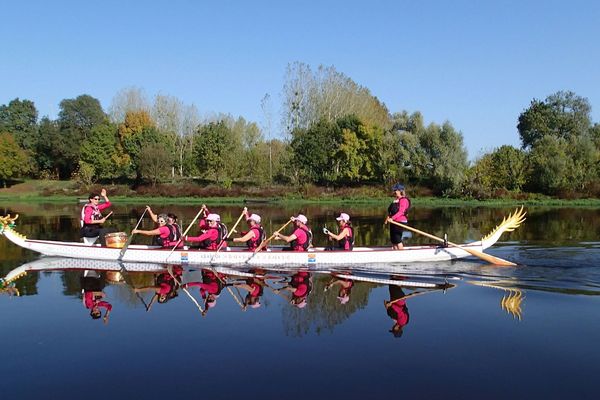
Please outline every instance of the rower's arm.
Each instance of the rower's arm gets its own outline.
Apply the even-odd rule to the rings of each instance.
[[[329,237],[330,237],[335,240],[341,240],[347,236],[348,234],[348,230],[349,229],[345,228],[337,235],[331,232],[328,232]]]
[[[132,234],[141,234],[147,236],[153,236],[160,235],[161,233],[159,229],[149,230],[137,230],[137,229],[132,231]]]
[[[294,234],[288,236],[277,233],[275,236],[275,239],[283,240],[288,243],[292,241],[297,239],[297,236]]]
[[[255,238],[255,234],[253,230],[251,230],[243,236],[241,236],[243,237],[233,238],[233,242],[246,242],[251,239]]]
[[[153,222],[157,223],[157,215],[152,211],[151,207],[147,205],[146,208],[150,217],[153,221]]]

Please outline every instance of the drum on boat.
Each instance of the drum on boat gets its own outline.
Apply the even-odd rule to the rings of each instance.
[[[128,235],[124,232],[116,232],[114,233],[109,233],[105,235],[105,238],[106,246],[112,248],[123,248],[128,239]]]

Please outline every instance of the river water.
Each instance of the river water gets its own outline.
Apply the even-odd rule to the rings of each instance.
[[[353,270],[312,267],[308,272],[281,268],[242,270],[186,268],[169,270],[188,283],[194,302],[178,287],[172,287],[165,269],[140,271],[135,265],[119,272],[119,267],[99,263],[42,257],[19,248],[0,236],[0,277],[23,265],[36,269],[2,287],[0,294],[2,361],[0,368],[1,398],[176,398],[185,397],[266,399],[287,397],[348,399],[399,396],[467,398],[565,398],[598,398],[595,379],[600,371],[600,209],[552,208],[527,208],[527,221],[515,231],[504,235],[488,253],[516,262],[518,267],[493,267],[474,257],[449,263],[400,265],[365,265]],[[336,215],[341,211],[351,214],[356,234],[356,245],[388,245],[387,231],[382,225],[385,206],[288,206],[256,204],[249,211],[261,214],[268,234],[279,228],[292,214],[305,213],[314,229],[316,246],[328,244],[319,232],[324,225],[334,231]],[[463,207],[423,208],[416,203],[410,216],[412,226],[459,243],[477,240],[496,226],[512,209]],[[78,241],[78,204],[1,203],[0,214],[20,214],[16,229],[31,238]],[[140,205],[114,205],[111,225],[120,231],[130,231],[143,211]],[[186,226],[197,212],[195,206],[156,206],[156,211],[174,211]],[[239,215],[241,206],[213,207],[230,228]],[[220,294],[204,299],[195,281],[219,285]],[[101,318],[93,319],[84,299],[100,301]],[[431,240],[414,236],[406,244],[427,244]],[[383,301],[398,300],[388,309]],[[152,223],[146,219],[143,228],[152,229]],[[136,238],[142,244],[148,238]]]

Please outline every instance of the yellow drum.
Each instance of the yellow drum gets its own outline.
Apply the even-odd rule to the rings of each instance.
[[[114,233],[110,233],[105,235],[105,238],[106,246],[112,248],[123,248],[128,239],[127,233],[123,232],[116,232]]]

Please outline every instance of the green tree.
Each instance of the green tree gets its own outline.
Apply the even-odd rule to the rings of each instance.
[[[51,120],[47,117],[43,117],[40,122],[38,132],[38,139],[35,151],[36,155],[35,160],[39,172],[48,173],[58,176],[60,167],[63,163],[63,150],[68,147],[60,133],[59,127],[57,122]]]
[[[36,141],[38,112],[33,102],[29,100],[20,100],[17,98],[4,105],[0,105],[0,132],[8,132],[12,134],[19,145],[24,149],[31,151],[35,151]]]
[[[87,95],[81,95],[74,99],[65,99],[60,102],[60,109],[58,119],[59,124],[62,131],[71,130],[76,132],[75,137],[85,140],[93,127],[107,122],[108,117],[104,112],[99,101],[94,97]]]
[[[231,155],[232,143],[234,143],[233,132],[227,125],[223,119],[217,122],[211,122],[205,125],[200,126],[195,136],[194,143],[194,154],[199,173],[206,178],[213,178],[219,183],[225,178],[232,178],[225,172],[232,167],[226,164],[233,161]]]
[[[171,175],[171,168],[175,160],[173,152],[165,151],[165,147],[164,144],[156,143],[144,143],[142,146],[140,151],[139,168],[142,179],[150,181],[154,187],[159,182],[167,178]]]
[[[339,144],[339,137],[338,128],[335,123],[324,120],[322,120],[307,129],[297,129],[292,133],[293,138],[290,144],[290,149],[292,153],[292,161],[290,166],[293,178],[299,183],[315,183],[328,184],[332,183],[334,175],[334,161],[331,156],[337,148]]]
[[[567,178],[566,172],[569,164],[569,158],[566,153],[567,149],[567,141],[563,138],[547,135],[538,140],[536,144],[530,152],[531,172],[528,183],[528,186],[535,191],[550,194],[554,194],[566,186]]]
[[[528,170],[527,155],[524,151],[508,145],[504,145],[494,151],[491,155],[493,168],[491,172],[492,183],[492,187],[497,188],[504,188],[508,190],[521,190],[526,182]]]
[[[125,156],[122,147],[119,142],[118,130],[116,126],[108,122],[92,127],[87,139],[81,144],[81,161],[93,167],[93,176],[97,179],[114,179],[122,176],[126,176],[131,163],[130,158]]]
[[[98,100],[88,95],[81,95],[74,99],[65,99],[60,102],[60,110],[57,122],[60,128],[61,138],[57,142],[60,146],[59,168],[58,169],[60,178],[69,178],[77,168],[80,157],[80,148],[84,140],[86,140],[90,134],[93,127],[106,123],[108,119],[101,106]]]
[[[5,187],[6,183],[6,180],[17,177],[28,172],[30,168],[29,158],[26,152],[19,147],[12,134],[5,132],[0,134],[0,180]]]
[[[545,136],[552,136],[558,138],[570,139],[572,137],[586,135],[591,127],[591,121],[590,117],[591,109],[588,99],[581,97],[570,91],[559,91],[549,96],[543,101],[533,99],[528,109],[527,108],[519,117],[517,126],[521,139],[524,148],[529,148],[533,146]]]

